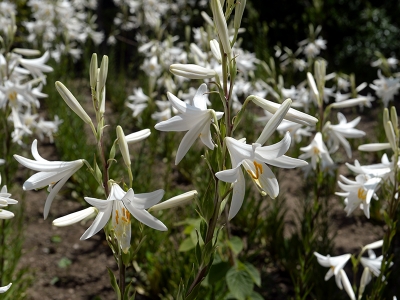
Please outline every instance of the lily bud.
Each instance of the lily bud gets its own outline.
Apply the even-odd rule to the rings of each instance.
[[[108,56],[104,55],[100,66],[99,76],[98,81],[100,82],[99,86],[101,90],[105,85],[107,77],[108,71]]]
[[[217,40],[213,39],[211,40],[210,41],[210,45],[211,51],[213,55],[217,60],[219,62],[221,62],[222,61],[220,47],[219,49],[219,44]]]
[[[228,30],[226,21],[222,8],[221,4],[219,0],[211,0],[211,8],[213,15],[214,23],[219,37],[224,51],[227,55],[229,60],[230,60],[232,51],[230,43]]]
[[[53,221],[53,225],[57,227],[63,227],[71,225],[79,222],[91,216],[97,212],[98,210],[94,207],[90,207],[83,210],[78,211],[67,215],[56,219]]]
[[[313,94],[315,98],[318,103],[318,105],[320,105],[319,101],[319,94],[317,86],[313,76],[310,72],[307,72],[307,80],[312,93]]]
[[[211,26],[214,26],[214,24],[212,20],[208,14],[204,11],[203,12],[202,10],[201,15],[206,22],[207,23]]]
[[[40,51],[35,49],[27,49],[19,48],[15,48],[11,51],[13,52],[21,55],[28,56],[33,56],[40,55]]]
[[[294,109],[290,108],[284,117],[284,119],[300,124],[310,126],[314,126],[318,121],[318,119],[312,116]],[[275,113],[280,107],[280,104],[270,101],[254,95],[247,97],[251,99],[255,104],[271,113]]]
[[[191,79],[201,79],[212,78],[217,74],[215,70],[210,69],[206,68],[193,64],[174,64],[170,66],[170,70],[173,74]]]
[[[125,138],[128,144],[132,144],[143,140],[149,136],[151,134],[150,129],[144,129],[137,132],[129,134],[130,135],[125,136]]]
[[[148,211],[155,211],[172,208],[186,204],[196,197],[198,193],[197,192],[196,190],[193,190],[177,196],[176,196],[156,205],[152,206]]]
[[[359,151],[366,151],[370,152],[375,151],[379,151],[389,149],[391,148],[391,144],[389,143],[372,143],[368,144],[360,145],[358,148]]]
[[[55,86],[57,90],[68,106],[86,123],[88,123],[88,124],[92,122],[91,119],[73,95],[61,82],[57,81],[55,84]]]
[[[92,89],[94,89],[96,88],[97,80],[97,71],[98,67],[97,54],[93,52],[90,64],[90,85]]]
[[[237,33],[240,27],[244,11],[246,4],[246,0],[240,0],[236,2],[235,13],[234,20],[234,24],[235,32]]]
[[[330,104],[331,107],[334,108],[342,108],[353,107],[360,104],[364,104],[368,103],[368,99],[364,97],[360,97],[358,98],[350,99]]]
[[[127,141],[125,137],[125,135],[121,126],[118,125],[116,129],[117,139],[118,137],[118,142],[121,153],[123,157],[124,162],[127,167],[130,167],[131,163],[128,147]]]
[[[271,135],[276,129],[282,121],[284,117],[288,111],[292,102],[292,100],[290,99],[286,99],[282,104],[267,123],[259,137],[256,142],[262,145],[266,142]]]

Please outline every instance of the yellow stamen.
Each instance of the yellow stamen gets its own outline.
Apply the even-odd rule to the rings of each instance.
[[[363,201],[367,200],[366,199],[367,193],[365,189],[361,187],[358,190],[358,198],[362,200]]]
[[[117,225],[118,225],[119,221],[119,213],[117,209],[116,211],[116,216],[115,217]]]
[[[263,171],[263,167],[262,164],[260,164],[255,161],[253,161],[253,163],[255,167],[256,173],[254,174],[255,173],[251,170],[247,170],[247,171],[251,177],[255,180],[258,180],[261,173],[262,175]]]
[[[17,93],[14,91],[13,91],[9,93],[8,96],[10,102],[14,102],[17,98]]]

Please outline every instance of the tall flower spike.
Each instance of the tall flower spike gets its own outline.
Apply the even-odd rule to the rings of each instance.
[[[34,140],[31,147],[32,154],[35,160],[28,159],[18,155],[14,155],[14,158],[21,164],[28,168],[39,172],[33,175],[24,182],[23,189],[28,190],[38,189],[49,185],[50,194],[47,197],[44,209],[44,219],[46,219],[55,196],[68,179],[78,170],[83,166],[84,162],[82,159],[69,162],[57,161],[49,161],[42,158],[38,152],[37,145],[37,140]]]
[[[201,140],[209,149],[214,150],[214,145],[212,141],[210,128],[213,118],[214,113],[219,120],[223,116],[223,112],[216,112],[211,109],[207,109],[207,99],[206,95],[207,91],[207,84],[202,84],[199,88],[194,97],[191,104],[187,104],[179,99],[171,93],[167,93],[168,98],[174,108],[176,108],[180,114],[169,119],[156,124],[155,129],[162,131],[187,131],[178,148],[177,155],[176,154],[175,164],[178,164],[186,154],[197,138],[200,137]]]

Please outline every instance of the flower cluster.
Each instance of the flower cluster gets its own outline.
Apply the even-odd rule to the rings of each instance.
[[[329,256],[331,255],[324,256],[314,251],[314,253],[320,265],[330,268],[325,276],[325,280],[329,280],[333,276],[335,276],[336,283],[340,290],[344,288],[351,300],[355,300],[356,298],[354,291],[345,271],[343,269],[348,261],[353,256],[350,254],[346,254],[334,257]],[[364,268],[361,278],[358,295],[358,299],[361,299],[367,285],[371,280],[373,275],[379,278],[382,261],[382,256],[377,257],[373,249],[380,248],[383,244],[383,240],[381,240],[367,245],[363,247],[358,257],[355,261],[358,261]],[[368,257],[363,257],[364,252],[368,250]]]
[[[38,112],[40,105],[40,100],[48,96],[42,92],[43,85],[47,83],[45,73],[53,71],[52,67],[46,65],[50,55],[48,51],[38,58],[30,58],[40,55],[39,51],[30,49],[14,48],[11,42],[14,38],[17,29],[13,17],[5,29],[3,39],[7,43],[3,43],[0,49],[0,109],[13,125],[12,140],[16,143],[23,144],[26,136],[36,135],[40,139],[48,138],[53,143],[53,135],[57,132],[59,124],[62,122],[56,115],[52,121],[45,120]],[[11,49],[10,53],[5,49]],[[4,20],[1,15],[0,19]]]
[[[35,47],[50,50],[52,56],[56,61],[60,61],[60,55],[68,53],[75,60],[79,59],[82,54],[82,47],[89,38],[97,45],[103,41],[103,33],[97,31],[96,16],[93,12],[97,5],[96,1],[68,1],[58,0],[54,1],[30,0],[26,3],[32,9],[32,14],[31,19],[23,23],[29,34],[27,40]],[[86,10],[92,11],[88,14]]]

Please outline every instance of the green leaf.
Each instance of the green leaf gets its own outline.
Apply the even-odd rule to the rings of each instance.
[[[231,265],[230,263],[221,261],[221,262],[214,264],[211,267],[208,276],[208,282],[211,284],[213,284],[224,278],[225,278],[226,275],[228,271],[231,267]]]
[[[242,240],[238,237],[237,236],[233,236],[229,241],[229,246],[236,255],[237,255],[241,252],[243,248],[243,244]]]
[[[245,270],[248,272],[252,279],[255,284],[259,287],[261,287],[261,277],[259,271],[251,264],[247,262],[245,262]]]
[[[251,295],[249,296],[249,300],[264,300],[264,298],[258,293],[254,291],[253,291]]]
[[[184,252],[188,251],[192,249],[196,246],[191,237],[189,237],[184,240],[183,241],[180,245],[178,251],[180,252]]]
[[[125,287],[125,291],[123,297],[124,300],[128,300],[132,299],[132,297],[129,297],[131,286],[132,288],[132,281]],[[133,294],[133,299],[134,299],[134,295]],[[134,293],[135,295],[136,290]]]
[[[117,281],[115,275],[111,270],[111,269],[107,267],[108,273],[110,278],[110,282],[115,291],[117,295],[117,299],[120,300],[121,298],[121,294],[120,289],[117,283]]]
[[[253,280],[248,272],[244,269],[240,270],[233,266],[227,273],[226,280],[230,293],[239,300],[245,300],[249,296],[250,296],[253,290],[254,285]]]

